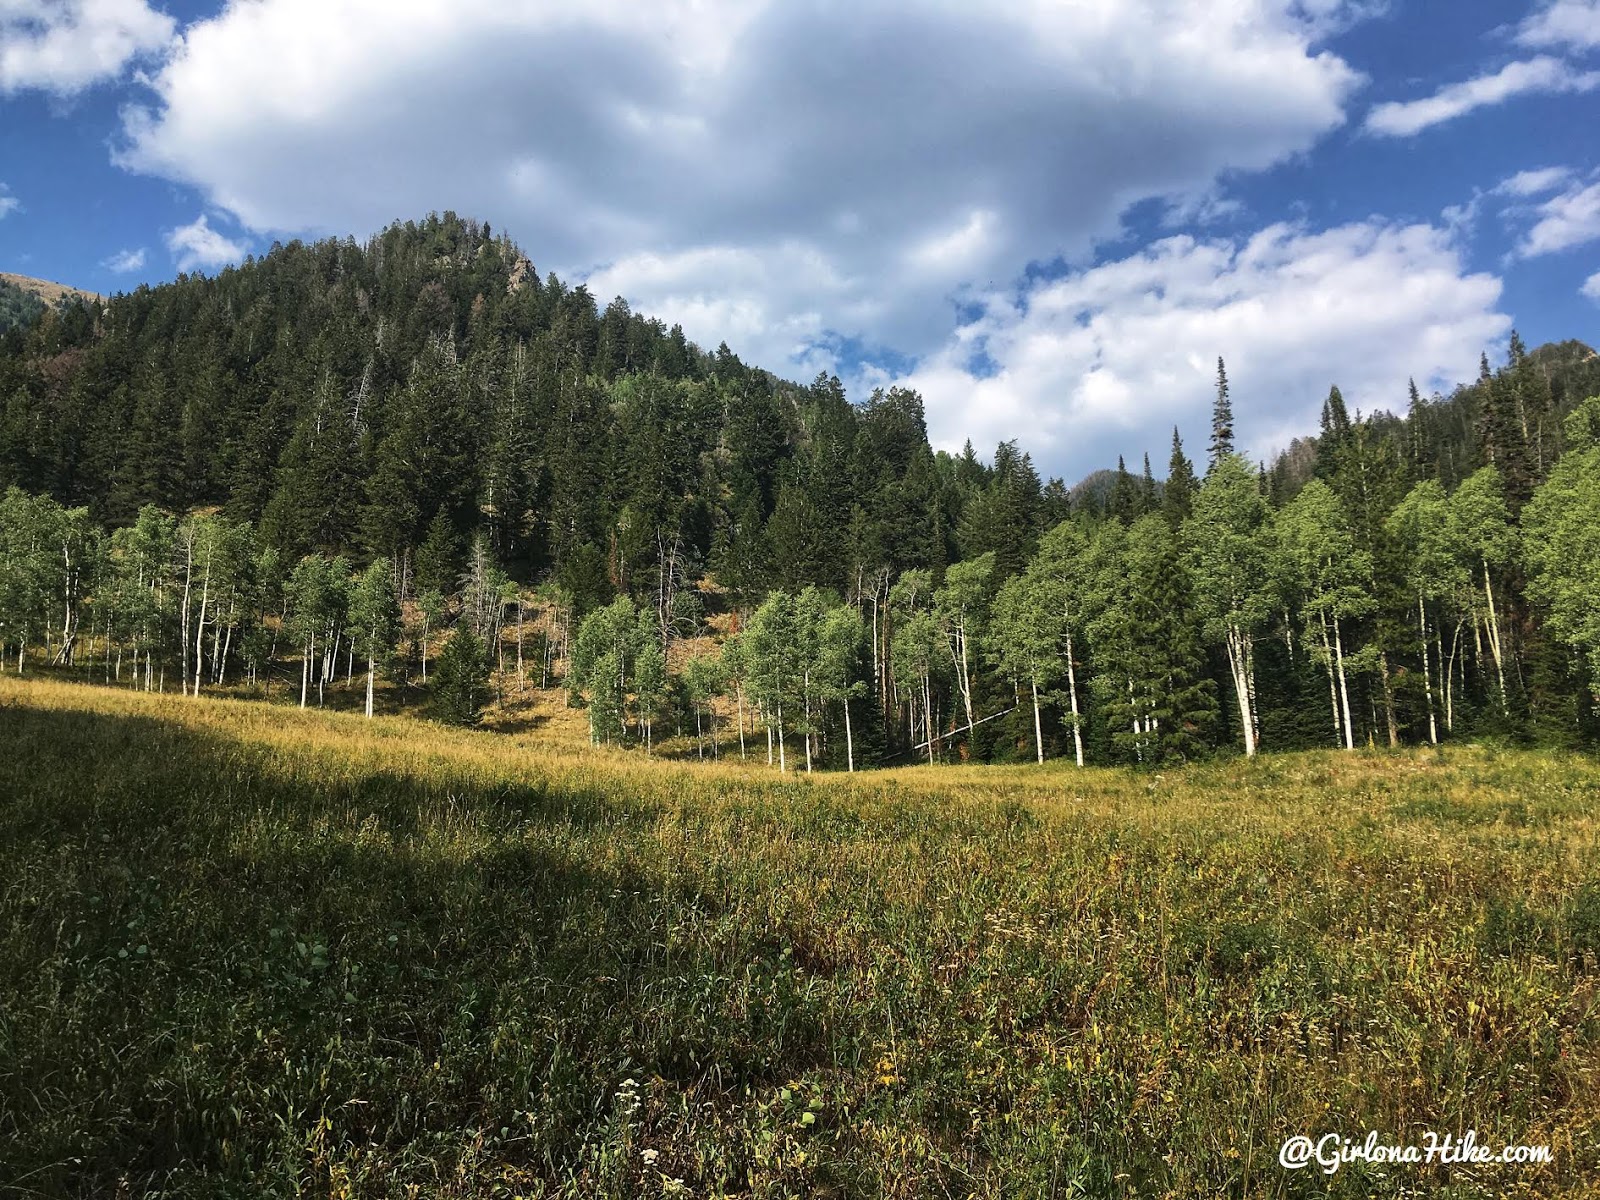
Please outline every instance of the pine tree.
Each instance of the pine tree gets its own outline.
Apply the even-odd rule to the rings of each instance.
[[[1193,468],[1184,452],[1178,428],[1173,426],[1172,447],[1167,478],[1162,499],[1163,510],[1170,524],[1176,529],[1191,514],[1194,496],[1199,486]]]
[[[1131,525],[1141,514],[1140,494],[1138,487],[1127,470],[1123,456],[1119,456],[1110,496],[1109,515],[1124,525]]]
[[[1124,531],[1119,525],[1105,526],[1093,549],[1095,609],[1088,627],[1099,667],[1093,681],[1111,731],[1111,742],[1128,760],[1147,768],[1186,761],[1204,754],[1216,716],[1214,686],[1206,676],[1192,600],[1191,582],[1174,534],[1164,518],[1150,514]]]
[[[457,624],[438,659],[433,686],[435,709],[438,719],[449,724],[470,726],[478,724],[489,698],[489,666],[483,645],[467,627]]]
[[[1223,359],[1219,356],[1217,364],[1216,394],[1213,406],[1211,438],[1209,448],[1211,468],[1233,452],[1235,435],[1233,411],[1229,384]]]

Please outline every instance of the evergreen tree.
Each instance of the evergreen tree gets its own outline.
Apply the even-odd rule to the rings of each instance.
[[[1214,467],[1219,462],[1233,453],[1235,433],[1230,388],[1223,359],[1218,356],[1215,398],[1213,406],[1211,439],[1209,444],[1210,466]]]
[[[1198,487],[1193,467],[1184,452],[1178,429],[1174,426],[1167,478],[1163,494],[1163,510],[1170,524],[1176,529],[1191,514],[1194,496]]]
[[[465,625],[457,624],[438,659],[433,687],[435,711],[439,720],[449,724],[468,726],[478,725],[482,718],[482,711],[489,701],[489,663],[482,643]]]
[[[1205,676],[1197,622],[1194,618],[1190,580],[1172,530],[1165,520],[1153,514],[1139,519],[1121,535],[1100,538],[1094,550],[1096,613],[1088,625],[1100,667],[1093,681],[1111,729],[1111,741],[1128,760],[1147,767],[1184,762],[1204,754],[1217,713],[1213,685]]]
[[[1127,470],[1123,456],[1119,455],[1110,498],[1109,515],[1124,525],[1130,525],[1142,514],[1139,490],[1132,477]]]

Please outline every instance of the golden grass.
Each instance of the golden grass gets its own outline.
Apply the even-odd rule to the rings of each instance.
[[[1154,775],[1070,766],[936,767],[781,778],[762,761],[686,762],[585,745],[582,717],[541,694],[498,735],[381,718],[5,678],[0,679],[0,873],[0,1012],[0,1163],[23,1162],[44,1194],[95,1194],[120,1176],[182,1196],[221,1186],[357,1195],[658,1195],[1587,1196],[1600,1186],[1600,869],[1596,820],[1600,767],[1585,759],[1487,749],[1267,756]],[[1276,1146],[1290,1134],[1376,1129],[1392,1140],[1472,1127],[1487,1139],[1552,1144],[1557,1162],[1545,1168],[1345,1168],[1332,1178],[1278,1168]]]

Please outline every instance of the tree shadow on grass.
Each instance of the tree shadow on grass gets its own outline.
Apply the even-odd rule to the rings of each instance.
[[[167,1195],[237,1194],[237,1189],[322,1190],[340,1163],[427,1188],[445,1164],[495,1160],[537,1179],[557,1179],[619,1130],[616,1093],[624,1077],[655,1077],[678,1094],[734,1093],[799,1074],[825,1057],[821,1020],[768,929],[726,920],[712,938],[674,936],[694,898],[664,877],[649,811],[557,784],[516,784],[448,770],[428,776],[383,770],[319,784],[289,755],[173,721],[0,704],[0,996],[0,1194],[111,1195],[120,1181]]]

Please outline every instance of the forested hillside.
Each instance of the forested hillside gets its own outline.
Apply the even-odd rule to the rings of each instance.
[[[35,294],[0,276],[0,335],[14,328],[27,327],[45,311],[45,303]]]
[[[652,740],[668,726],[743,745],[760,730],[778,764],[857,766],[916,755],[1165,763],[1222,751],[1426,742],[1486,734],[1569,746],[1594,739],[1593,683],[1600,665],[1600,403],[1600,362],[1581,342],[1523,349],[1449,397],[1411,395],[1405,416],[1351,414],[1335,387],[1317,432],[1268,465],[1237,457],[1223,362],[1211,440],[1193,463],[1174,432],[1151,431],[1166,477],[1121,463],[1073,488],[1038,476],[1023,446],[1002,443],[987,460],[932,452],[918,395],[893,389],[853,406],[831,376],[802,387],[686,341],[682,333],[539,274],[508,239],[452,215],[393,226],[367,242],[291,243],[237,269],[38,315],[0,337],[0,517],[0,634],[12,670],[46,659],[114,681],[197,688],[292,677],[303,703],[339,674],[395,677],[420,688],[444,628],[446,683],[479,677],[494,646],[537,619],[543,684],[557,664],[597,738]],[[470,702],[440,710],[470,721],[481,703]]]

